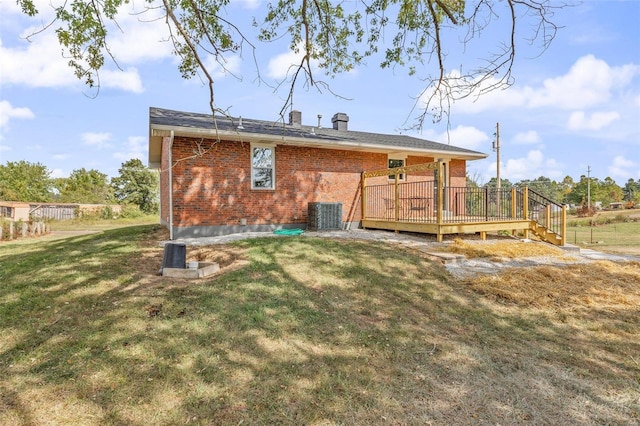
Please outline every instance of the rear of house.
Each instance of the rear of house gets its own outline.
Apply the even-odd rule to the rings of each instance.
[[[451,186],[462,187],[466,186],[466,161],[486,158],[486,154],[449,145],[403,135],[389,135],[353,131],[348,128],[349,117],[344,112],[333,115],[331,127],[322,127],[319,118],[316,126],[303,125],[300,111],[291,111],[288,123],[228,117],[214,117],[210,114],[198,114],[155,108],[150,108],[149,167],[160,169],[161,203],[161,222],[169,228],[172,239],[201,236],[212,236],[251,231],[269,231],[281,228],[307,228],[309,203],[324,202],[341,204],[343,228],[359,227],[361,216],[361,182],[362,172],[432,162],[440,159],[446,163],[445,179]],[[408,181],[418,178],[418,174],[401,177]],[[376,177],[382,184],[389,180],[388,176]]]

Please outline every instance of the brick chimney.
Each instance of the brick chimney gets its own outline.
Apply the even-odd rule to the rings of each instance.
[[[337,113],[332,117],[333,129],[341,131],[347,131],[348,129],[348,124],[349,118],[347,114],[343,113]]]
[[[297,127],[301,127],[301,117],[302,113],[301,112],[296,110],[292,110],[289,114],[289,124],[292,126]]]

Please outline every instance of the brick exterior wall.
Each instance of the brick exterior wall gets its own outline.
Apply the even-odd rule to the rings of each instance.
[[[204,233],[210,233],[213,228],[217,234],[243,231],[242,226],[249,230],[256,227],[274,227],[278,225],[297,225],[303,228],[307,222],[308,202],[342,202],[343,222],[357,223],[361,218],[360,180],[362,172],[387,168],[387,154],[379,153],[277,145],[275,149],[275,190],[251,190],[251,146],[249,142],[214,141],[191,138],[175,137],[172,148],[173,212],[174,229],[202,229]],[[161,178],[161,221],[169,225],[169,160],[168,155],[169,141],[166,137],[163,143],[163,151]],[[465,161],[451,161],[456,179],[464,173]],[[407,165],[429,162],[434,158],[411,156],[407,158]],[[193,150],[199,145],[204,154],[196,157]]]

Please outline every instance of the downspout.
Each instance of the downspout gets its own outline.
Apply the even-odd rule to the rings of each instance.
[[[173,190],[172,173],[173,166],[172,155],[172,147],[174,139],[174,132],[175,131],[171,130],[170,135],[168,158],[169,158],[169,228],[170,234],[169,239],[174,240],[173,219],[173,199],[172,194]]]

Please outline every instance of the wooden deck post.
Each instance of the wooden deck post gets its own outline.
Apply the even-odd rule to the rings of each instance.
[[[517,192],[515,187],[511,187],[511,217],[514,219],[518,218],[517,217],[517,201],[516,196],[517,198]],[[512,230],[512,236],[514,236],[517,234],[517,230],[513,229],[515,230]]]
[[[438,161],[438,165],[437,172],[438,170],[437,187],[437,210],[436,214],[437,230],[437,241],[442,243],[443,239],[443,235],[441,231],[441,228],[443,224],[444,196],[444,190],[443,186],[444,182],[443,176],[444,170],[444,162],[440,159]]]
[[[566,204],[562,205],[561,215],[560,234],[561,232],[560,238],[561,240],[560,245],[563,246],[566,244]]]
[[[361,174],[361,221],[365,220],[367,218],[366,205],[367,200],[366,199],[366,179],[364,170]]]
[[[523,219],[527,220],[529,219],[528,204],[528,187],[525,186],[523,189]],[[529,229],[525,229],[523,235],[525,239],[529,239]]]
[[[545,226],[547,229],[551,229],[551,213],[552,213],[550,204],[547,204],[545,208],[545,216],[546,214],[545,221]]]
[[[399,175],[396,171],[396,173],[394,176],[394,199],[395,221],[398,222],[399,220],[400,195],[399,192]],[[398,230],[395,231],[398,232]]]

